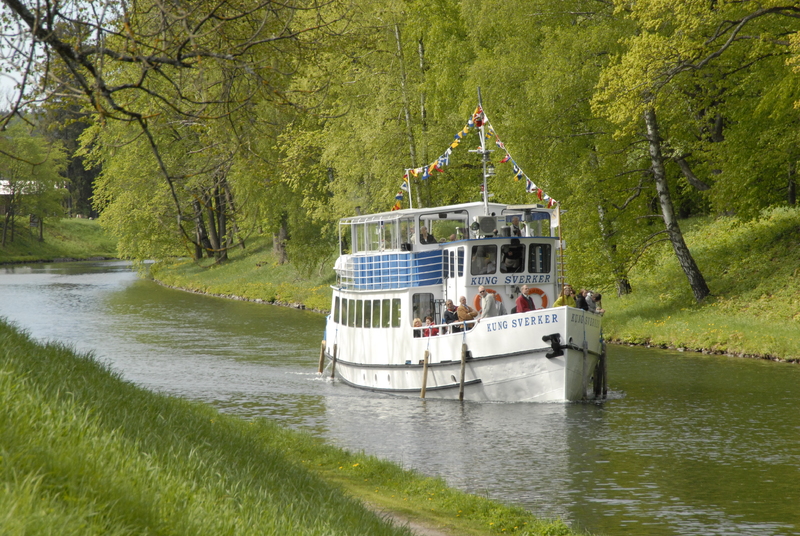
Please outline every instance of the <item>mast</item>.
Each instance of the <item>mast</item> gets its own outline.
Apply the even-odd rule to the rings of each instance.
[[[478,132],[480,141],[480,149],[476,150],[482,157],[482,171],[483,181],[482,194],[484,206],[484,211],[485,215],[489,215],[488,202],[489,197],[487,180],[488,174],[489,155],[491,151],[486,149],[485,136],[485,121],[481,120]],[[481,112],[481,116],[483,120],[482,100],[480,87],[478,87],[478,105]]]

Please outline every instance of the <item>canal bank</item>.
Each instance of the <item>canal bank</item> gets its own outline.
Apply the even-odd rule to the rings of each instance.
[[[563,523],[538,520],[527,511],[449,488],[441,479],[426,477],[366,454],[356,454],[323,443],[308,434],[283,427],[268,419],[245,420],[221,413],[207,405],[150,392],[126,381],[90,356],[77,354],[61,343],[39,344],[0,320],[0,382],[3,460],[6,491],[0,502],[7,506],[3,525],[23,534],[58,525],[64,534],[78,533],[115,534],[136,527],[139,532],[218,534],[236,526],[234,534],[372,534],[376,535],[445,534],[576,534]],[[369,508],[351,497],[368,497]],[[412,533],[405,526],[418,527]]]

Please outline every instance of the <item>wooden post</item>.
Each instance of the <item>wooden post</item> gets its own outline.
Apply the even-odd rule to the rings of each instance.
[[[321,342],[321,347],[319,359],[318,373],[321,374],[323,373],[325,356],[326,342],[327,341],[323,340]]]
[[[467,344],[462,342],[461,362],[460,375],[459,398],[460,401],[463,401],[464,395],[465,367],[466,365],[467,351]]]
[[[428,370],[429,358],[430,353],[427,349],[424,354],[423,367],[423,375],[421,391],[420,398],[425,399]]]
[[[337,359],[337,355],[338,345],[336,344],[335,343],[333,349],[332,366],[330,378],[334,379],[335,375],[335,368]]]
[[[604,340],[602,343],[601,357],[602,367],[602,390],[603,398],[607,397],[608,388],[607,381],[607,355],[606,344]]]

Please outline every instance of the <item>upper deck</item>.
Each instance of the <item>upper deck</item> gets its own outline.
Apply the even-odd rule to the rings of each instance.
[[[340,256],[335,265],[339,288],[358,290],[394,289],[441,284],[451,271],[463,274],[466,263],[471,274],[512,273],[551,273],[551,244],[558,248],[558,209],[547,209],[537,205],[514,205],[470,203],[442,207],[403,210],[345,218],[340,221]],[[508,270],[498,264],[519,253],[518,265]],[[548,246],[536,249],[532,246],[526,255],[526,244],[537,242],[531,238],[545,239],[538,241]],[[472,259],[468,262],[464,260],[467,253]],[[495,270],[489,271],[493,262]]]

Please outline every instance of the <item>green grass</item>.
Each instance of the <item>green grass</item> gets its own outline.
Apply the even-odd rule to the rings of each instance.
[[[13,243],[10,239],[10,235],[4,248],[0,246],[0,263],[48,261],[68,259],[112,258],[117,255],[116,240],[105,232],[96,220],[66,218],[64,219],[46,219],[44,226],[44,239],[41,243],[38,239],[38,231],[18,223]]]
[[[698,350],[710,352],[800,361],[800,209],[781,208],[764,213],[759,220],[746,222],[734,217],[706,218],[682,222],[688,245],[713,294],[700,305],[695,302],[686,278],[668,244],[649,253],[655,267],[647,270],[643,264],[631,273],[632,294],[618,298],[611,292],[604,293],[603,300],[607,312],[604,318],[604,333],[607,338],[621,342]]]
[[[271,238],[261,236],[248,241],[246,249],[236,248],[229,251],[229,261],[217,264],[211,258],[196,262],[189,259],[160,261],[150,268],[150,275],[162,284],[220,296],[242,298],[286,305],[302,305],[307,308],[322,311],[330,310],[331,298],[331,286],[335,281],[332,266],[323,266],[321,272],[310,277],[300,274],[292,264],[278,264],[272,252]]]
[[[425,477],[372,457],[325,445],[308,434],[285,429],[264,419],[248,421],[216,411],[207,405],[152,393],[125,381],[92,358],[58,344],[38,344],[0,320],[0,524],[3,534],[104,535],[160,534],[167,535],[285,535],[409,535],[409,530],[391,525],[352,496],[368,497],[373,503],[458,534],[573,535],[562,522],[544,523],[525,511],[446,488],[442,480]]]

